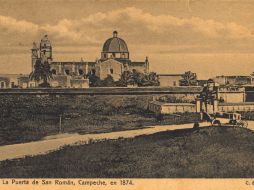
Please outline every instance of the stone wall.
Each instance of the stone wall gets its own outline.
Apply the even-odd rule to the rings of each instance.
[[[149,104],[148,109],[156,114],[171,114],[176,113],[195,112],[201,112],[202,107],[198,104],[184,103],[168,103],[155,101],[151,101]],[[254,111],[254,102],[246,102],[242,103],[223,103],[211,105],[207,105],[207,112],[210,114],[217,112],[243,112]]]
[[[219,104],[218,107],[218,111],[232,112],[237,111],[254,111],[254,102],[246,102],[244,103],[227,103]]]
[[[180,80],[183,78],[181,74],[175,75],[166,75],[166,74],[164,75],[160,74],[162,75],[158,75],[160,84],[160,86],[164,87],[165,85],[165,87],[172,86],[180,86]]]
[[[96,74],[100,79],[104,79],[109,75],[111,75],[113,77],[114,81],[118,81],[120,78],[123,70],[122,65],[123,64],[113,59],[109,59],[103,62],[100,62],[96,67]]]
[[[195,104],[187,103],[164,103],[156,101],[152,101],[154,102],[150,102],[149,105],[148,109],[158,115],[161,114],[168,114],[179,113],[183,113],[187,112],[194,113],[196,112],[196,106]]]

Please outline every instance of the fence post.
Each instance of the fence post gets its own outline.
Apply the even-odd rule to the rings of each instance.
[[[62,115],[60,113],[59,118],[59,133],[62,133]]]

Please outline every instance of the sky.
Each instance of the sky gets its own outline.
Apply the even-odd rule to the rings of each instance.
[[[130,54],[130,59],[134,61],[143,61],[148,55],[150,63],[150,69],[160,74],[170,73],[175,74],[191,70],[197,73],[200,80],[220,75],[248,75],[254,71],[254,0],[165,0],[161,1],[149,0],[69,0],[0,0],[0,73],[31,73],[31,49],[33,41],[38,42],[46,33],[53,44],[53,61],[80,61],[81,57],[86,61],[93,61],[100,57],[100,53],[104,42],[111,37],[114,30],[118,30],[118,36],[126,41]]]

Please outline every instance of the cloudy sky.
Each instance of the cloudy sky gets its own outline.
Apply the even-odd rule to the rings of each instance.
[[[38,42],[44,34],[48,34],[53,46],[53,57],[55,61],[68,60],[79,61],[81,57],[85,60],[93,61],[99,57],[102,46],[106,39],[112,36],[112,31],[117,30],[119,36],[127,42],[132,60],[144,60],[147,55],[150,61],[151,69],[159,73],[181,73],[188,70],[198,73],[200,79],[219,75],[231,75],[235,74],[246,75],[254,71],[254,0],[170,0],[156,1],[148,0],[144,1],[132,0],[127,1],[119,0],[40,0],[0,0],[0,73],[29,73],[31,69],[31,58],[30,51],[33,41]]]

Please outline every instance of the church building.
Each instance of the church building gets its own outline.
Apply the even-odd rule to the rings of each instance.
[[[32,66],[33,70],[37,59],[41,59],[43,61],[48,61],[50,65],[51,71],[53,75],[53,79],[49,82],[54,86],[65,87],[73,87],[73,81],[80,84],[78,85],[82,88],[82,80],[86,79],[89,74],[93,74],[99,77],[101,80],[105,79],[110,74],[116,82],[121,78],[121,74],[125,71],[135,71],[143,73],[149,73],[149,62],[147,57],[142,62],[132,61],[130,58],[130,54],[126,42],[122,39],[118,37],[117,31],[114,31],[112,37],[106,40],[102,47],[101,56],[100,60],[92,61],[84,61],[82,58],[79,62],[71,61],[67,61],[61,62],[53,60],[53,52],[51,43],[46,34],[42,39],[38,48],[36,43],[33,43],[32,54]],[[62,82],[66,80],[69,82]]]
[[[129,52],[128,47],[126,43],[123,39],[119,38],[118,35],[117,31],[114,31],[112,37],[106,40],[102,48],[101,57],[101,59],[96,63],[95,67],[96,75],[102,79],[106,78],[109,74],[113,77],[115,81],[120,79],[121,75],[124,71],[135,71],[143,73],[148,73],[149,71],[149,62],[147,56],[143,62],[131,61]]]

